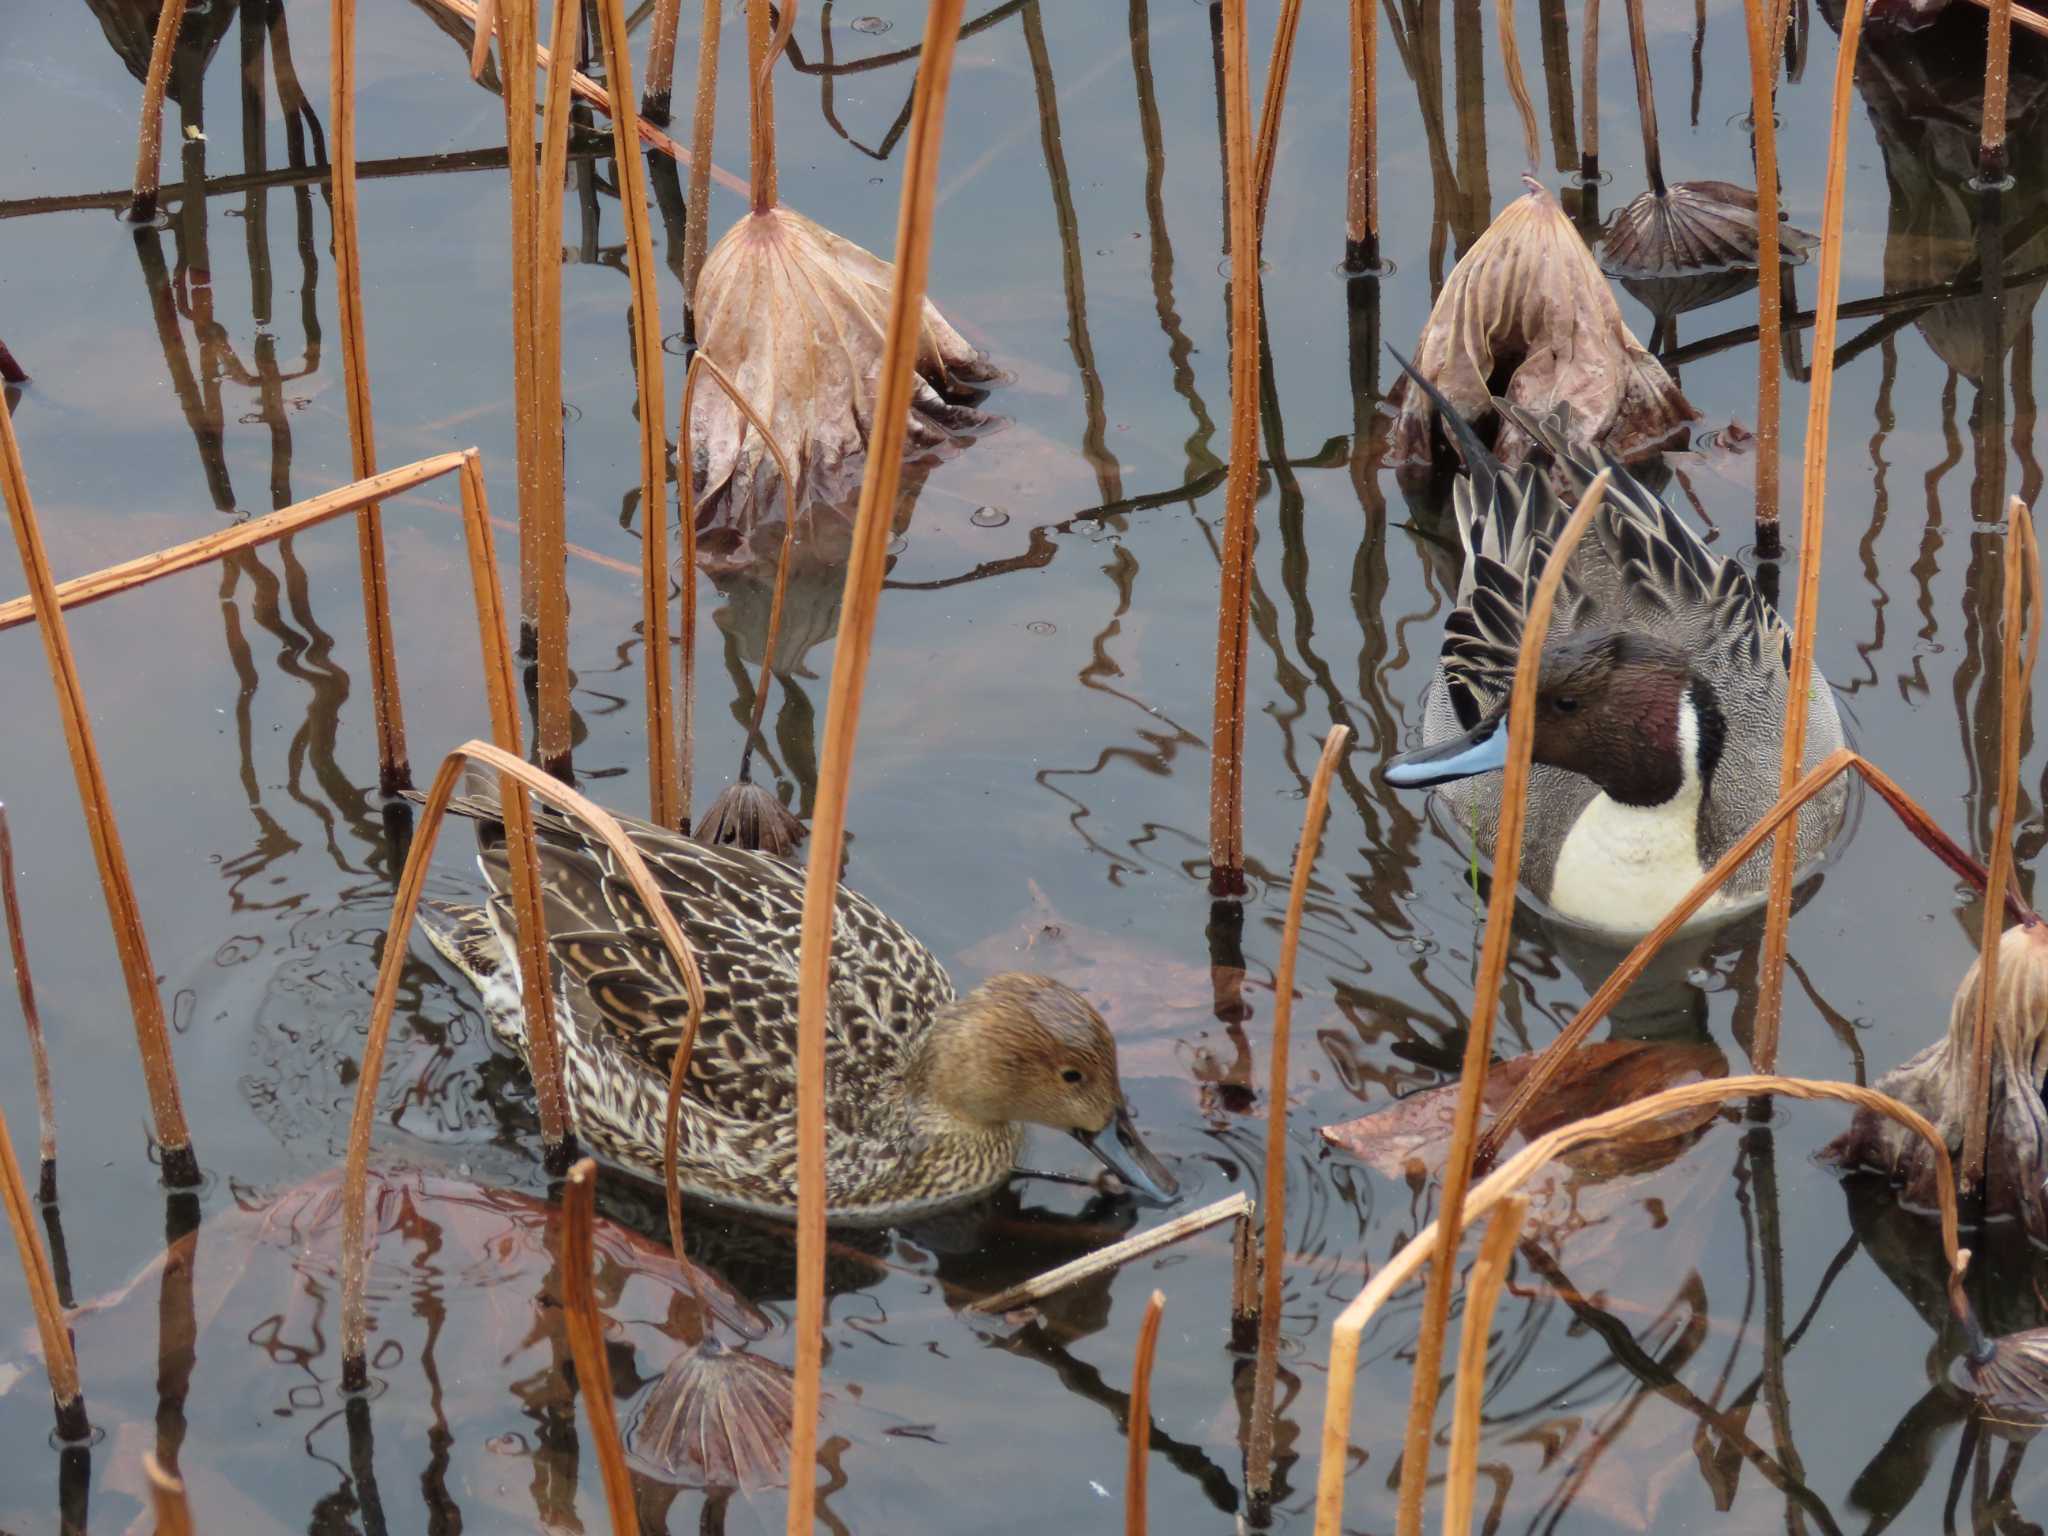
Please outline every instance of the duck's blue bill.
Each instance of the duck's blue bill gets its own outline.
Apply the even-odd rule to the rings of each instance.
[[[1503,716],[1491,716],[1462,735],[1390,759],[1382,772],[1387,782],[1398,787],[1413,788],[1427,787],[1502,769],[1506,761],[1508,734]]]
[[[1173,1204],[1178,1196],[1178,1182],[1140,1138],[1126,1108],[1120,1105],[1110,1123],[1095,1133],[1075,1128],[1071,1134],[1138,1196],[1150,1202],[1163,1206]]]

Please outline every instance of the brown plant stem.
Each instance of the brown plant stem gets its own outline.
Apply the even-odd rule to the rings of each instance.
[[[1336,724],[1328,733],[1309,788],[1300,842],[1296,854],[1274,986],[1273,1024],[1268,1076],[1261,1263],[1262,1284],[1253,1398],[1253,1419],[1246,1473],[1248,1493],[1253,1501],[1270,1500],[1272,1488],[1272,1420],[1285,1262],[1286,1163],[1291,1017],[1300,934],[1308,887],[1327,816],[1330,781],[1351,735],[1347,727]]]
[[[1888,1096],[1857,1085],[1757,1074],[1687,1084],[1563,1126],[1538,1137],[1472,1189],[1463,1213],[1467,1223],[1477,1221],[1554,1159],[1580,1146],[1623,1140],[1632,1130],[1681,1111],[1769,1094],[1810,1101],[1833,1100],[1885,1115],[1925,1139],[1936,1162],[1941,1238],[1949,1269],[1948,1296],[1958,1318],[1968,1314],[1961,1286],[1962,1265],[1951,1162],[1939,1132],[1923,1116]],[[1318,1474],[1314,1536],[1340,1536],[1350,1422],[1362,1332],[1385,1300],[1436,1257],[1440,1225],[1432,1222],[1379,1269],[1333,1324]]]
[[[0,802],[0,914],[4,914],[12,968],[31,1057],[38,1111],[39,1149],[38,1201],[46,1205],[57,1199],[55,1107],[46,1045],[34,992],[15,877],[13,844],[5,805]]]
[[[779,49],[771,38],[770,0],[746,0],[750,73],[749,118],[750,140],[750,196],[753,213],[762,214],[774,207],[778,199],[772,68]],[[785,19],[794,24],[794,0],[782,0]]]
[[[1244,888],[1242,756],[1258,470],[1258,417],[1260,253],[1252,179],[1249,92],[1244,0],[1222,0],[1226,190],[1230,259],[1231,419],[1230,459],[1225,488],[1225,527],[1221,549],[1210,795],[1210,880],[1212,895],[1241,894]]]
[[[2034,10],[2013,0],[2008,0],[2011,23],[2041,36],[2048,36],[2048,16]],[[1997,0],[1970,0],[1974,4],[1988,12]]]
[[[2008,174],[2007,113],[2010,73],[2011,31],[2015,9],[2012,0],[1988,0],[1989,25],[1981,123],[1978,170],[1980,180],[1986,183],[2001,183]]]
[[[1379,202],[1377,140],[1377,13],[1371,0],[1350,0],[1350,56],[1351,78],[1346,195],[1346,233],[1349,263],[1355,268],[1370,267],[1378,263]]]
[[[1988,888],[1988,873],[1938,827],[1910,795],[1876,766],[1846,747],[1823,760],[1736,842],[1615,969],[1570,1024],[1547,1047],[1482,1136],[1475,1158],[1483,1166],[1493,1163],[1520,1120],[1610,1008],[1647,967],[1659,949],[1772,833],[1844,772],[1856,771],[1918,840],[1955,873],[1982,889]],[[2031,921],[2033,913],[2009,891],[2002,906],[2014,921]]]
[[[1590,194],[1599,177],[1599,112],[1598,97],[1599,23],[1600,0],[1585,0],[1581,60],[1580,178]]]
[[[1042,1301],[1068,1288],[1229,1221],[1242,1223],[1254,1213],[1255,1206],[1242,1191],[1090,1252],[1028,1280],[970,1303],[964,1310],[971,1313],[997,1314]]]
[[[696,79],[696,97],[693,107],[692,146],[685,244],[684,283],[686,309],[694,326],[695,288],[708,251],[709,190],[713,161],[720,38],[722,25],[722,0],[704,0]],[[678,447],[679,473],[689,474],[687,441],[684,437]]]
[[[375,435],[363,313],[355,150],[355,0],[335,0],[331,8],[331,94],[332,228],[346,404],[354,476],[358,481],[376,473]],[[411,780],[397,670],[380,511],[375,503],[368,503],[357,514],[358,549],[373,710],[378,745],[380,788],[386,796],[410,786]]]
[[[1854,89],[1854,72],[1866,0],[1844,0],[1834,81],[1823,213],[1804,452],[1798,590],[1782,740],[1779,792],[1784,797],[1799,778],[1805,747],[1817,623],[1825,517],[1827,451],[1838,323],[1849,111]],[[1775,1066],[1781,1017],[1783,972],[1795,866],[1796,820],[1783,822],[1774,841],[1751,1057],[1758,1069],[1767,1072]],[[1762,284],[1771,285],[1777,274],[1760,273]]]
[[[1254,193],[1256,226],[1262,234],[1265,221],[1301,8],[1301,0],[1282,0],[1267,76],[1255,146]]]
[[[533,123],[536,107],[533,70],[522,62],[537,51],[533,0],[498,0],[498,27],[504,64],[502,93],[508,160],[514,416],[520,576],[520,651],[523,656],[536,657],[541,620],[543,522],[538,509],[539,480],[536,405],[537,378],[535,288],[537,181],[534,152]]]
[[[193,1536],[194,1527],[184,1484],[181,1479],[162,1465],[154,1452],[144,1452],[144,1469],[149,1486],[156,1536]]]
[[[1466,1536],[1472,1528],[1490,1324],[1508,1274],[1527,1211],[1526,1198],[1508,1196],[1490,1219],[1470,1273],[1462,1322],[1442,1530],[1445,1536]]]
[[[422,804],[419,823],[395,894],[362,1054],[358,1087],[351,1119],[343,1186],[342,1328],[344,1386],[359,1390],[367,1384],[365,1293],[369,1245],[365,1226],[368,1156],[379,1081],[409,935],[435,845],[465,767],[472,763],[498,771],[508,835],[514,827],[514,814],[531,829],[528,791],[581,823],[605,844],[620,874],[643,905],[681,975],[696,975],[695,958],[639,852],[613,817],[578,792],[507,750],[473,739],[447,754]],[[522,965],[530,942],[546,951],[540,923],[521,920]],[[678,1051],[685,1056],[695,1034],[692,1022]],[[486,576],[472,574],[475,581],[495,583],[495,567]]]
[[[4,1201],[7,1217],[24,1275],[53,1399],[59,1439],[80,1440],[90,1432],[76,1360],[50,1262],[33,1219],[29,1194],[23,1181],[4,1113],[0,1113],[0,1201]]]
[[[475,9],[470,59],[470,75],[473,80],[481,80],[489,60],[490,43],[495,33],[498,20],[498,0],[480,0]]]
[[[1420,1536],[1431,1438],[1459,1239],[1465,1213],[1496,1012],[1506,966],[1517,899],[1538,672],[1556,592],[1582,534],[1604,500],[1611,475],[1605,469],[1590,484],[1560,532],[1527,608],[1507,715],[1509,737],[1487,920],[1464,1056],[1450,1148],[1444,1170],[1434,1266],[1426,1289],[1403,1453],[1397,1529],[1401,1536]]]
[[[1666,195],[1667,189],[1662,172],[1660,146],[1642,0],[1624,0],[1624,9],[1628,22],[1633,72],[1644,151],[1646,175],[1653,193],[1660,198]]]
[[[1497,25],[1507,81],[1522,124],[1528,173],[1539,176],[1541,170],[1538,128],[1533,104],[1522,67],[1514,22],[1513,0],[1496,0]]]
[[[132,223],[152,221],[157,214],[161,164],[162,117],[170,63],[182,25],[187,0],[162,0],[153,34],[152,46],[145,79],[139,122],[137,155],[131,197],[125,217]]]
[[[82,687],[29,490],[10,413],[0,407],[0,480],[41,636],[132,1013],[165,1183],[176,1189],[198,1183],[199,1170],[183,1108],[155,972]]]
[[[2028,509],[2016,495],[2009,500],[2003,568],[2000,694],[2000,755],[1995,827],[1992,838],[1980,942],[1979,978],[1971,1057],[1971,1080],[1959,1177],[1964,1194],[1984,1192],[1987,1129],[1991,1106],[1991,1070],[1994,1029],[1993,1006],[2004,921],[2004,903],[1991,894],[2004,892],[2014,873],[2012,839],[2017,807],[2022,733],[2041,636],[2042,597],[2038,549]],[[2024,654],[2021,642],[2023,620],[2029,612],[2033,621],[2025,625]]]
[[[538,585],[536,727],[539,762],[556,777],[571,777],[572,724],[569,691],[568,599],[566,577],[566,451],[562,388],[562,218],[570,121],[567,71],[550,71],[546,78],[540,172],[534,189],[533,224],[528,236],[534,264],[532,275],[533,463],[534,493],[531,505],[521,496],[521,531],[530,519]],[[582,0],[554,0],[550,55],[572,57]],[[623,181],[621,200],[629,226],[636,205],[625,196]],[[515,150],[508,132],[508,150],[524,158],[524,145]],[[623,111],[633,111],[629,94]]]
[[[637,148],[637,119],[631,106],[631,61],[622,0],[600,0],[599,8],[607,75],[623,108],[612,120],[633,294],[633,337],[638,392],[642,525],[643,644],[646,652],[650,819],[663,827],[679,828],[681,812],[668,640],[667,463],[665,386],[656,266],[646,203],[646,169]],[[669,27],[668,54],[673,63],[675,4],[666,0],[656,11],[657,44],[665,6]],[[681,580],[694,596],[695,568],[686,564]]]
[[[670,119],[674,70],[681,0],[655,0],[649,39],[646,84],[640,111],[646,118],[665,125]],[[607,79],[614,80],[608,64]]]
[[[1165,1299],[1161,1290],[1152,1290],[1137,1338],[1127,1424],[1127,1464],[1125,1521],[1125,1536],[1145,1536],[1147,1529],[1147,1478],[1151,1420],[1150,1410],[1151,1380]]]
[[[1778,162],[1775,132],[1775,71],[1778,38],[1767,31],[1766,0],[1744,0],[1751,92],[1758,237],[1758,396],[1756,442],[1756,539],[1759,558],[1776,559],[1782,554],[1782,536],[1779,525],[1781,348],[1780,335],[1782,302]]]
[[[562,1271],[565,1319],[581,1397],[590,1420],[613,1536],[639,1536],[640,1529],[632,1482],[624,1460],[602,1323],[592,1285],[594,1201],[597,1167],[587,1156],[576,1163],[567,1176],[563,1197]],[[567,8],[571,0],[557,0]],[[621,0],[609,0],[615,8]]]
[[[826,1190],[824,1103],[825,1016],[836,892],[861,704],[898,488],[922,317],[946,100],[964,0],[929,0],[908,138],[885,341],[872,421],[877,422],[861,492],[843,590],[841,631],[835,654],[813,817],[801,932],[798,1053],[798,1249],[795,1404],[790,1461],[789,1536],[809,1536],[813,1528],[818,1395],[822,1356]]]

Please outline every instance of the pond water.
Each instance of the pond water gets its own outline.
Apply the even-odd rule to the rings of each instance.
[[[1205,867],[1211,661],[1230,400],[1212,8],[1189,0],[1010,4],[980,16],[955,65],[930,293],[1007,375],[987,404],[1007,423],[931,472],[892,550],[852,799],[847,879],[919,934],[964,982],[1019,963],[1064,973],[1104,1003],[1143,1130],[1196,1203],[1256,1186],[1271,1095],[1291,1108],[1276,1530],[1307,1530],[1331,1318],[1429,1213],[1431,1197],[1326,1147],[1316,1130],[1455,1075],[1482,918],[1462,851],[1374,770],[1414,737],[1455,577],[1440,501],[1404,494],[1368,451],[1388,343],[1409,348],[1451,263],[1518,188],[1523,151],[1489,6],[1400,0],[1380,14],[1385,278],[1343,276],[1344,8],[1305,7],[1264,246],[1268,381],[1245,769],[1249,895],[1212,904]],[[371,1396],[343,1400],[327,1232],[266,1269],[236,1221],[339,1160],[396,867],[378,786],[353,538],[333,524],[72,615],[70,627],[147,924],[206,1184],[168,1205],[153,1173],[131,1024],[39,645],[27,626],[0,635],[0,767],[57,1088],[65,1278],[76,1320],[97,1444],[59,1456],[18,1268],[0,1263],[0,1530],[138,1521],[143,1450],[178,1461],[207,1530],[589,1530],[605,1522],[588,1436],[531,1307],[545,1273],[439,1260],[470,1206],[423,1201],[382,1258]],[[327,204],[310,123],[288,134],[275,71],[289,60],[327,125],[327,11],[215,0],[192,9],[166,121],[166,216],[141,231],[118,222],[153,3],[0,4],[0,336],[34,378],[9,401],[59,579],[214,530],[350,478]],[[1479,1499],[1491,1530],[1933,1530],[1950,1486],[1964,1405],[1941,1385],[1934,1228],[1812,1162],[1840,1112],[1782,1103],[1765,1123],[1723,1119],[1523,1256],[1494,1324]],[[1962,6],[1929,33],[1869,38],[1850,126],[1840,368],[1834,392],[1819,652],[1861,746],[1982,855],[1994,812],[2002,500],[2041,491],[2034,315],[2048,253],[2047,60],[2018,41],[2002,299],[1985,302],[1969,175],[1984,27]],[[821,1518],[841,1532],[1111,1530],[1121,1520],[1126,1392],[1144,1298],[1167,1294],[1153,1395],[1153,1528],[1225,1531],[1246,1510],[1241,1452],[1252,1371],[1229,1343],[1227,1229],[1128,1268],[1017,1327],[969,1324],[960,1303],[1119,1234],[1135,1217],[1078,1189],[1032,1181],[979,1217],[849,1244],[831,1266]],[[478,444],[499,516],[515,506],[503,117],[430,0],[373,0],[358,26],[364,292],[381,462]],[[607,140],[577,154],[564,223],[575,769],[604,804],[645,811],[636,444],[622,225]],[[1872,1082],[1937,1035],[1973,948],[1980,908],[1872,802],[1793,920],[1782,1069]],[[922,8],[910,0],[807,5],[779,89],[782,196],[832,230],[888,253]],[[461,981],[414,942],[382,1087],[377,1164],[545,1200],[532,1095]],[[399,662],[416,770],[487,727],[453,487],[442,483],[386,507]],[[1666,322],[1622,297],[1704,415],[1702,452],[1673,458],[1667,494],[1723,552],[1748,559],[1756,392],[1753,290]],[[1649,0],[1667,176],[1750,181],[1741,13]],[[1615,1032],[1712,1048],[1741,1070],[1761,936],[1751,922],[1677,954],[1624,1005]],[[700,579],[698,803],[737,766],[770,573]],[[1419,1296],[1411,1289],[1366,1336],[1346,1528],[1390,1530]],[[839,602],[834,571],[798,579],[764,767],[807,810]],[[1308,774],[1331,723],[1351,726],[1304,934],[1291,1081],[1266,1081],[1272,973]],[[1800,0],[1781,111],[1789,217],[1818,228],[1835,31]],[[1500,1048],[1544,1044],[1613,963],[1529,917],[1517,933]],[[780,1230],[696,1211],[692,1254],[764,1310],[763,1360],[790,1361],[791,1255]],[[1553,188],[1576,170],[1578,7],[1517,6]],[[1624,22],[1610,5],[1599,57],[1605,210],[1643,186]],[[783,1496],[643,1483],[648,1529],[779,1529]],[[2048,1505],[2048,1467],[1999,1440],[1965,1478],[1961,1520],[2013,1522]],[[2013,1243],[1974,1271],[1996,1326],[2035,1322],[2038,1257]],[[642,1391],[676,1349],[653,1302],[613,1336],[620,1393]],[[12,991],[0,999],[0,1102],[25,1153],[36,1109]],[[1797,510],[1808,351],[1801,333],[1785,355],[1786,507]],[[730,23],[717,163],[746,169],[738,26]],[[2025,887],[2047,835],[2031,759],[2017,831]],[[658,1204],[608,1174],[606,1213],[658,1238]],[[685,367],[680,283],[663,271],[670,401]],[[434,894],[475,887],[460,831],[437,854]],[[1252,6],[1256,91],[1277,6]],[[1072,1168],[1071,1144],[1044,1137],[1028,1160]],[[716,189],[714,233],[744,208]]]

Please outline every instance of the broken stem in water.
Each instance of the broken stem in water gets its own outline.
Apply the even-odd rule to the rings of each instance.
[[[1756,537],[1758,558],[1777,559],[1782,553],[1782,535],[1779,523],[1781,346],[1782,299],[1777,146],[1775,136],[1775,71],[1777,38],[1767,32],[1766,0],[1744,0],[1751,92],[1758,237],[1758,398],[1756,440]]]
[[[2008,173],[2007,114],[2010,75],[2011,31],[2014,18],[2013,0],[1989,0],[1987,55],[1980,135],[1978,178],[1989,190],[2006,180]]]
[[[1599,22],[1600,0],[1585,0],[1581,61],[1580,180],[1587,194],[1592,196],[1599,177],[1599,119],[1598,96]]]
[[[589,1417],[613,1536],[638,1536],[640,1528],[631,1477],[626,1466],[617,1421],[603,1325],[592,1286],[594,1201],[597,1172],[595,1161],[585,1157],[567,1175],[563,1198],[563,1230],[561,1256],[565,1319],[581,1398]],[[616,7],[621,0],[600,0]]]
[[[1490,1219],[1470,1272],[1462,1320],[1443,1522],[1444,1536],[1466,1536],[1472,1529],[1490,1324],[1510,1267],[1529,1204],[1523,1196],[1508,1196]]]
[[[681,0],[655,0],[649,39],[646,83],[640,111],[647,118],[664,125],[671,119],[672,89]],[[607,79],[614,84],[618,81],[607,64]],[[625,93],[621,92],[618,99],[625,99]]]
[[[66,1441],[78,1441],[90,1434],[78,1369],[53,1271],[33,1219],[28,1191],[23,1181],[4,1113],[0,1113],[0,1194],[24,1274],[53,1399],[58,1437]]]
[[[1147,1478],[1150,1432],[1150,1387],[1165,1299],[1161,1290],[1152,1290],[1137,1338],[1127,1424],[1127,1464],[1125,1536],[1145,1536],[1147,1525]]]
[[[162,117],[171,57],[182,26],[186,0],[162,0],[154,31],[145,80],[139,121],[137,154],[131,200],[125,216],[131,223],[144,223],[156,218],[161,170]]]
[[[556,777],[572,778],[566,543],[566,475],[562,385],[562,219],[570,122],[568,71],[549,71],[543,104],[541,166],[534,190],[531,229],[533,309],[531,351],[533,378],[533,494],[530,502],[522,494],[520,524],[523,536],[530,526],[537,581],[536,640],[537,646],[536,733],[539,762]],[[553,57],[572,57],[582,0],[554,0],[550,48]],[[621,199],[629,229],[636,208],[644,221],[644,205],[625,196],[626,163],[621,161]],[[626,95],[622,110],[632,113],[631,98]]]
[[[1642,0],[1623,0],[1628,23],[1633,71],[1645,160],[1646,177],[1655,196],[1661,198],[1667,195],[1667,187],[1662,174],[1660,146]]]
[[[56,1157],[57,1149],[53,1092],[46,1046],[32,982],[23,921],[16,887],[11,832],[4,803],[0,803],[0,913],[4,913],[11,963],[31,1057],[38,1111],[39,1133],[38,1202],[48,1205],[57,1199]]]
[[[1783,798],[1798,780],[1804,757],[1816,637],[1825,516],[1827,453],[1838,322],[1849,113],[1866,0],[1846,0],[1841,21],[1831,111],[1831,122],[1819,256],[1819,272],[1804,449],[1798,591],[1782,738],[1779,792]],[[1797,822],[1789,819],[1781,825],[1773,845],[1751,1055],[1758,1070],[1769,1071],[1775,1065],[1781,1020],[1783,975],[1796,858]],[[1778,274],[1764,271],[1759,279],[1768,286]]]

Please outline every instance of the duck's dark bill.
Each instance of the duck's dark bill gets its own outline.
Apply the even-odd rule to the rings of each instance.
[[[1387,782],[1400,788],[1428,787],[1497,770],[1505,767],[1508,735],[1504,715],[1495,715],[1483,720],[1465,734],[1390,759],[1382,772]]]
[[[1095,1133],[1074,1129],[1072,1135],[1085,1146],[1113,1173],[1140,1197],[1160,1205],[1172,1204],[1178,1196],[1178,1182],[1139,1137],[1126,1109],[1120,1105],[1111,1123]]]

